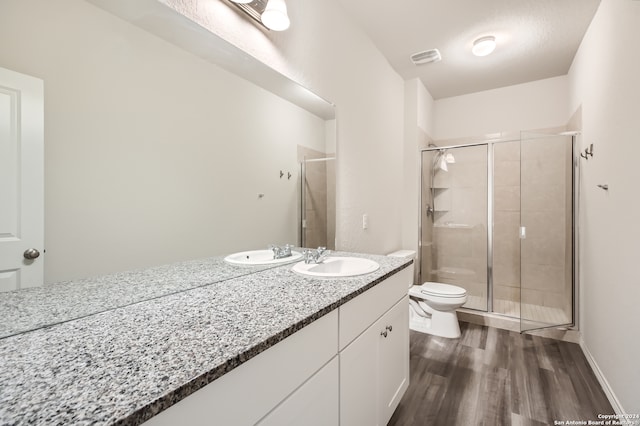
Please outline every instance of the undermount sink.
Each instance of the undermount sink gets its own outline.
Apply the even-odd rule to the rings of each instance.
[[[320,263],[308,263],[300,262],[293,266],[292,270],[297,273],[304,275],[315,277],[335,278],[361,275],[370,273],[376,271],[381,266],[376,262],[365,258],[347,257],[328,257]]]
[[[262,250],[256,250],[240,252],[229,255],[224,258],[225,261],[231,264],[238,265],[261,265],[282,264],[297,261],[303,257],[302,253],[295,251],[291,251],[292,255],[286,257],[274,259],[274,252],[270,249],[266,249]]]

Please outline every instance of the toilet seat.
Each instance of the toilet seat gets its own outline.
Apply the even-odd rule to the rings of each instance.
[[[425,282],[423,285],[419,286],[419,291],[423,294],[429,296],[449,298],[457,298],[461,297],[466,296],[466,289],[453,285],[441,283],[429,282]]]

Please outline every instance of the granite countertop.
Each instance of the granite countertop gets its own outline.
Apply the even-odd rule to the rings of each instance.
[[[151,299],[242,276],[274,267],[270,265],[236,266],[226,263],[222,257],[209,258],[189,261],[77,280],[61,282],[50,285],[0,293],[0,310],[3,320],[0,324],[0,338],[75,319]]]
[[[72,424],[76,425],[139,424],[199,389],[410,264],[406,259],[336,252],[333,254],[365,257],[377,261],[381,269],[367,275],[338,279],[315,279],[301,276],[291,271],[291,264],[268,269],[117,308],[81,318],[0,339],[0,424]]]

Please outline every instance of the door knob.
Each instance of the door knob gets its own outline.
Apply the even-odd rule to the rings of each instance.
[[[33,248],[32,248],[25,250],[24,254],[23,254],[25,259],[33,260],[39,257],[40,253],[37,249]]]

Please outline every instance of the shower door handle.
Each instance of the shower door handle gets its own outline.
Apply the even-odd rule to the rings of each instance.
[[[519,238],[522,239],[526,239],[526,227],[522,226],[519,229]]]

